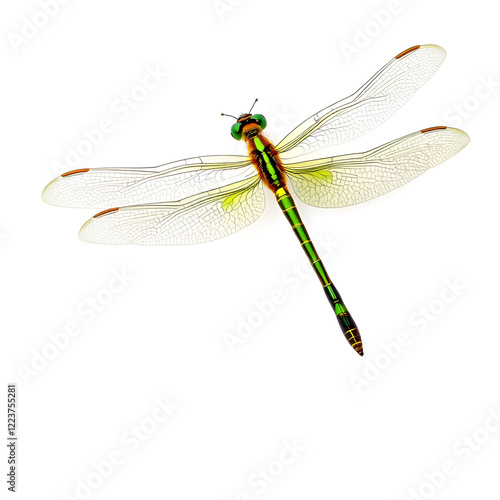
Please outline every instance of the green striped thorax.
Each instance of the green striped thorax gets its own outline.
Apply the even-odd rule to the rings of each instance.
[[[238,118],[237,122],[232,125],[231,130],[231,134],[233,138],[237,140],[241,140],[244,134],[250,136],[250,137],[255,135],[267,127],[267,122],[264,116],[260,114],[243,114]],[[253,124],[257,125],[252,127],[246,127]]]

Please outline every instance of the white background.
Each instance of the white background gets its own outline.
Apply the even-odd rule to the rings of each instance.
[[[499,86],[497,17],[492,2],[412,1],[305,2],[232,0],[183,2],[96,0],[66,2],[45,25],[20,42],[26,23],[41,13],[39,2],[24,0],[2,5],[2,121],[0,203],[3,402],[8,381],[18,383],[19,499],[110,498],[160,498],[221,500],[268,499],[491,499],[499,496],[500,425],[491,417],[500,411],[498,348],[498,140]],[[229,238],[203,245],[184,247],[117,247],[85,244],[77,238],[78,229],[95,211],[57,208],[43,204],[40,194],[67,156],[104,117],[115,127],[76,167],[152,165],[197,155],[245,153],[244,145],[229,137],[232,121],[219,113],[241,113],[259,96],[257,111],[269,119],[268,135],[273,142],[316,111],[352,93],[397,53],[415,44],[438,43],[449,53],[439,72],[396,115],[371,134],[323,155],[362,151],[427,126],[448,125],[465,129],[472,141],[463,152],[404,187],[365,204],[335,211],[298,206],[330,273],[361,329],[366,353],[363,360],[347,345],[316,278],[309,272],[291,280],[298,267],[307,269],[307,261],[269,191],[266,212],[255,224]],[[169,75],[134,108],[118,113],[115,102],[142,82],[149,66]],[[231,353],[223,336],[236,335],[250,318],[255,326]],[[167,420],[156,424],[157,398],[168,398],[176,408]],[[103,479],[93,466],[120,454],[122,459]],[[54,339],[73,324],[79,331],[54,352]],[[128,275],[126,286],[112,294],[106,289],[116,273]],[[129,434],[142,425],[143,440],[135,450]],[[268,307],[274,290],[282,292],[282,303]],[[297,447],[296,457],[284,452],[286,442]],[[104,301],[92,315],[87,301]],[[266,303],[270,312],[264,318],[256,305]],[[349,43],[356,53],[344,53]]]

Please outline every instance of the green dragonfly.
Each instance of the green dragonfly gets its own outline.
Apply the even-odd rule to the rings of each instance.
[[[394,57],[354,94],[321,110],[299,125],[275,146],[263,136],[267,120],[260,114],[243,113],[230,128],[233,138],[247,142],[248,156],[207,156],[191,158],[154,167],[78,169],[65,173],[48,184],[43,193],[43,200],[52,205],[83,208],[101,208],[117,206],[100,212],[84,224],[79,233],[81,239],[91,243],[156,245],[171,244],[191,244],[211,241],[227,236],[253,223],[264,212],[264,184],[274,193],[278,204],[289,222],[318,277],[347,340],[359,355],[363,355],[362,340],[355,322],[330,278],[307,232],[288,187],[288,179],[297,196],[305,203],[317,207],[344,207],[373,199],[398,187],[456,154],[468,144],[470,138],[461,130],[441,126],[424,129],[397,139],[366,152],[302,161],[290,161],[296,157],[357,138],[377,127],[401,107],[435,72],[445,58],[446,52],[436,44],[411,47]]]

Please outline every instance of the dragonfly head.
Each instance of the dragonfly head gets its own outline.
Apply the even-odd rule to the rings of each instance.
[[[233,124],[231,128],[231,134],[234,139],[239,140],[243,139],[246,140],[258,134],[267,126],[267,122],[264,116],[260,114],[255,114],[245,113],[238,117],[236,123]]]
[[[258,100],[256,98],[248,113],[244,113],[236,118],[235,116],[222,113],[223,116],[230,116],[236,119],[236,123],[233,124],[231,128],[231,134],[234,139],[239,140],[243,139],[246,140],[259,134],[267,126],[267,122],[264,116],[260,114],[251,114],[253,108]]]

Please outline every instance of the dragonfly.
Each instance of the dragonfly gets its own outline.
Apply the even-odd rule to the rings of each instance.
[[[227,236],[249,225],[258,219],[265,209],[264,186],[270,189],[317,275],[345,337],[355,351],[363,357],[363,344],[357,325],[329,276],[301,218],[288,184],[302,202],[315,207],[344,207],[371,200],[404,184],[456,154],[468,144],[470,138],[464,131],[444,126],[435,126],[412,133],[365,152],[300,161],[295,158],[358,138],[381,124],[406,103],[410,98],[437,70],[446,56],[444,49],[436,45],[417,45],[399,53],[353,94],[319,111],[297,126],[275,146],[262,134],[268,123],[262,114],[242,113],[231,126],[231,137],[246,143],[249,155],[200,156],[152,167],[130,168],[84,168],[66,172],[49,183],[43,192],[43,200],[54,206],[105,209],[95,215],[82,226],[79,235],[83,241],[106,244],[179,245],[207,242]]]

